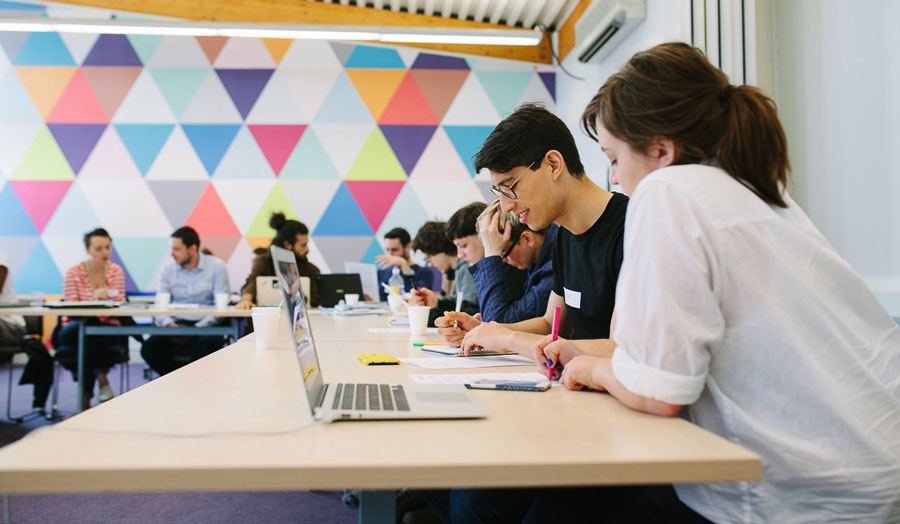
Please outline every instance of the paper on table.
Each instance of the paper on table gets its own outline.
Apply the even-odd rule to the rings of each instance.
[[[360,275],[363,292],[374,300],[378,300],[379,295],[378,290],[377,270],[374,264],[355,262],[345,262],[345,273],[356,273]]]
[[[371,327],[367,329],[371,333],[410,333],[410,327],[388,327],[384,328],[380,327]],[[426,328],[426,334],[438,334],[437,328]]]
[[[409,375],[416,383],[425,384],[470,384],[482,380],[503,380],[513,382],[536,382],[545,381],[547,377],[535,372],[525,372],[521,373],[478,373],[456,374],[443,374]],[[557,380],[551,382],[552,387],[561,386]]]
[[[403,358],[398,359],[404,362],[428,369],[463,369],[487,367],[512,366],[534,366],[534,361],[518,355],[512,355],[508,356],[480,357],[457,358],[459,357],[425,357]]]

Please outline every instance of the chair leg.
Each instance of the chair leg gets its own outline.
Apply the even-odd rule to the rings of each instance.
[[[13,416],[11,411],[12,401],[13,379],[13,366],[11,362],[8,367],[8,389],[7,402],[6,419],[16,424],[19,424],[31,419],[46,415],[43,408],[34,408],[29,412],[20,416]]]

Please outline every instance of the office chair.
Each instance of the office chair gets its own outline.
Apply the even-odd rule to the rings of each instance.
[[[41,341],[43,330],[43,318],[39,316],[25,316],[26,334],[16,345],[0,346],[0,362],[8,363],[8,381],[6,418],[13,423],[18,424],[34,418],[41,417],[53,418],[52,413],[48,415],[45,410],[46,398],[50,388],[48,381],[52,381],[52,358]],[[13,391],[13,357],[19,353],[26,353],[30,359],[23,373],[23,378],[27,377],[34,386],[36,398],[31,411],[20,415],[12,415]],[[43,403],[38,399],[43,396]],[[44,387],[44,392],[39,391]]]

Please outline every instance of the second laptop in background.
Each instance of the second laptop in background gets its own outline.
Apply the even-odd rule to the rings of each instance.
[[[319,303],[320,307],[333,307],[339,303],[346,294],[356,294],[362,297],[363,293],[360,275],[355,273],[334,273],[330,274],[318,274],[315,276],[317,284]]]

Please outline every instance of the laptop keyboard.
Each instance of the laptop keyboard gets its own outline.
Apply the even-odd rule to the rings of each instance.
[[[366,384],[338,383],[331,409],[351,410],[409,411],[409,405],[402,385],[376,384]]]

